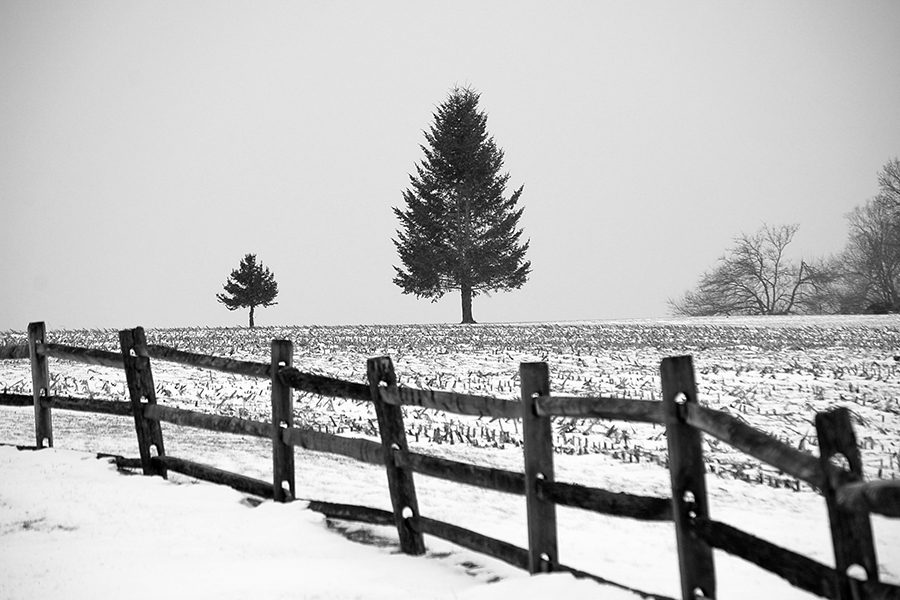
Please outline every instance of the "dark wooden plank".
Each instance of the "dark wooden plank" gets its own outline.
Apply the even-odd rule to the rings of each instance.
[[[49,396],[49,370],[47,357],[38,352],[37,346],[44,343],[46,334],[45,324],[41,322],[33,322],[28,325],[28,342],[31,367],[33,390],[33,400],[35,419],[35,428],[36,446],[41,447],[53,447],[52,416],[50,407],[42,403],[42,399]]]
[[[869,581],[878,582],[878,566],[872,533],[870,517],[867,512],[848,510],[840,507],[837,501],[835,485],[827,478],[822,492],[827,504],[835,561],[839,582],[839,599],[850,600],[854,597],[846,571],[853,565],[859,565],[864,569]],[[850,481],[863,481],[862,461],[851,422],[849,411],[843,407],[827,412],[817,413],[815,419],[821,463],[823,471],[833,458],[844,457],[849,468]]]
[[[126,401],[118,401],[54,395],[41,398],[41,405],[53,409],[127,416],[131,415],[131,403]],[[17,406],[21,407],[33,405],[33,397],[22,394],[12,394],[0,392],[0,406]]]
[[[650,521],[672,521],[672,499],[636,495],[593,488],[571,483],[553,482],[537,480],[538,494],[546,501],[580,508],[610,515]]]
[[[657,401],[600,397],[589,398],[579,397],[541,397],[536,399],[536,407],[538,416],[560,416],[580,418],[599,418],[635,422],[664,423],[662,403]]]
[[[264,363],[238,360],[184,351],[161,345],[148,345],[147,350],[150,357],[157,359],[189,366],[214,370],[250,377],[267,379],[271,377],[271,365]]]
[[[131,330],[120,330],[119,337],[125,374],[134,420],[143,473],[147,475],[159,475],[166,478],[166,471],[163,463],[152,461],[153,456],[165,456],[162,432],[159,422],[144,417],[144,406],[156,404],[155,386],[153,380],[149,357],[146,351],[146,340],[143,328],[139,327]]]
[[[824,485],[825,473],[816,457],[787,445],[772,436],[757,430],[729,414],[700,406],[695,403],[688,403],[683,410],[686,422],[690,425],[770,465],[819,489]]]
[[[426,390],[403,387],[397,388],[381,388],[381,399],[388,404],[399,405],[416,406],[464,415],[498,418],[521,418],[521,403],[487,396],[479,396],[436,390]]]
[[[22,394],[15,394],[3,392],[0,392],[0,405],[5,406],[20,407],[33,406],[34,402],[34,396]]]
[[[161,463],[164,468],[193,478],[217,484],[228,486],[238,491],[269,499],[273,499],[273,486],[268,482],[260,480],[207,465],[171,456],[154,457],[153,461]]]
[[[132,415],[132,406],[130,402],[126,401],[119,401],[63,396],[51,396],[42,400],[42,402],[55,409],[126,416]]]
[[[346,398],[363,401],[371,401],[371,396],[369,386],[364,384],[347,381],[326,376],[302,372],[294,368],[285,368],[280,371],[279,376],[284,383],[297,390],[323,396]]]
[[[29,359],[30,355],[29,344],[7,344],[0,347],[0,360],[11,359]]]
[[[434,536],[466,548],[495,558],[522,569],[528,569],[529,563],[529,554],[527,550],[514,545],[455,525],[421,516],[411,518],[411,525],[419,533]]]
[[[395,450],[394,455],[395,464],[402,467],[409,468],[420,474],[511,494],[524,495],[525,491],[525,474],[499,469],[486,467],[410,452],[405,453]]]
[[[322,514],[328,518],[369,523],[377,525],[392,526],[395,524],[393,512],[362,506],[311,500],[307,503],[309,509]]]
[[[383,450],[381,444],[362,438],[350,438],[319,432],[304,428],[292,427],[282,431],[282,438],[286,443],[309,450],[337,454],[370,464],[379,465],[384,465]]]
[[[104,350],[86,348],[56,343],[45,343],[38,345],[37,351],[43,355],[59,359],[82,363],[121,369],[123,365],[121,354]]]
[[[273,340],[271,344],[271,392],[272,418],[271,437],[273,445],[273,489],[274,499],[279,502],[288,502],[296,498],[294,457],[293,446],[284,441],[282,432],[293,426],[293,400],[291,387],[282,382],[278,374],[279,369],[292,367],[293,349],[292,343],[287,340]]]
[[[381,387],[396,388],[397,381],[392,362],[389,357],[378,357],[367,360],[367,377],[370,388],[370,397],[375,407],[382,442],[383,462],[385,466],[395,521],[402,551],[407,554],[416,555],[424,554],[425,550],[422,535],[411,528],[409,519],[419,514],[413,475],[410,469],[397,466],[394,460],[394,450],[408,452],[401,407],[384,402],[379,391]]]
[[[838,506],[842,509],[850,511],[862,511],[892,517],[900,517],[900,480],[877,480],[876,481],[848,483],[838,488],[835,495]]]
[[[141,462],[140,458],[128,458],[118,455],[103,453],[96,453],[96,459],[112,459],[118,470],[133,469],[141,469]]]
[[[666,431],[672,494],[673,518],[675,525],[682,593],[683,599],[694,598],[701,592],[704,598],[716,598],[716,582],[712,548],[708,544],[691,533],[692,520],[709,518],[701,433],[685,421],[684,407],[697,402],[697,393],[691,356],[664,358],[660,366],[663,401],[666,419]]]
[[[525,489],[529,548],[528,569],[531,574],[553,570],[553,565],[559,561],[558,553],[556,507],[554,503],[542,498],[538,492],[538,481],[553,482],[554,476],[551,418],[538,416],[535,405],[536,398],[549,395],[549,370],[546,363],[520,363],[520,387],[522,403],[524,454]]]
[[[854,581],[853,585],[857,590],[857,597],[869,600],[900,600],[900,586],[885,583],[877,581]]]
[[[704,518],[699,518],[694,520],[691,526],[693,531],[708,544],[750,562],[787,580],[791,585],[826,598],[836,598],[837,574],[834,570],[807,557],[785,549],[726,524]]]
[[[263,438],[272,438],[272,423],[208,414],[156,404],[144,406],[144,416],[148,419],[162,421],[178,425],[226,433],[245,435]]]

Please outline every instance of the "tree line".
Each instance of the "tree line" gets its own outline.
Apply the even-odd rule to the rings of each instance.
[[[795,261],[787,259],[787,250],[799,228],[797,224],[774,226],[764,225],[752,235],[741,234],[711,270],[704,272],[695,287],[669,304],[674,314],[692,316],[728,315],[841,314],[880,314],[900,311],[900,161],[896,157],[884,165],[878,175],[878,194],[847,214],[849,229],[845,248],[833,257]]]

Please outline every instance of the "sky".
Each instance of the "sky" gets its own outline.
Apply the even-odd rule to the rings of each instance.
[[[900,2],[527,2],[199,2],[0,0],[0,273],[0,330],[25,328],[29,321],[45,320],[50,329],[246,325],[247,311],[230,312],[214,298],[245,253],[252,253],[276,275],[279,304],[256,311],[258,325],[459,322],[459,294],[453,291],[436,303],[406,295],[393,283],[397,222],[391,207],[400,206],[436,108],[456,85],[480,91],[489,131],[504,152],[510,190],[524,184],[522,228],[530,243],[531,277],[522,289],[475,298],[474,319],[483,322],[650,318],[668,315],[667,301],[688,291],[739,234],[755,232],[762,224],[801,224],[791,249],[794,257],[815,258],[839,252],[847,239],[846,213],[877,193],[877,172],[900,151]]]

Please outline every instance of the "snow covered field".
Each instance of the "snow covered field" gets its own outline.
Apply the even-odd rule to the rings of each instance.
[[[33,452],[0,446],[0,598],[15,600],[38,598],[249,598],[460,598],[637,598],[620,590],[561,574],[535,577],[492,559],[426,536],[427,557],[408,557],[397,553],[395,533],[389,528],[344,524],[329,530],[320,514],[304,509],[303,501],[284,506],[268,501],[255,507],[236,491],[174,475],[171,480],[118,474],[113,466],[89,453],[55,449]],[[672,525],[610,518],[560,507],[560,560],[617,582],[657,593],[678,597],[677,563]],[[823,500],[811,492],[792,492],[734,481],[711,479],[712,516],[830,564],[832,557]],[[524,545],[524,499],[418,477],[422,513]],[[298,452],[298,488],[315,496],[389,507],[383,471],[337,459]],[[665,494],[665,472],[649,465],[627,465],[596,454],[590,457],[560,457],[560,479],[583,475],[595,483],[642,493]],[[813,598],[749,564],[717,551],[715,557],[721,598]],[[883,579],[900,582],[900,521],[873,518]],[[503,451],[499,463],[514,462],[513,452]],[[365,545],[344,537],[366,540]]]
[[[140,560],[163,560],[175,570],[165,587],[170,597],[246,597],[252,579],[264,595],[289,598],[395,597],[408,576],[412,597],[465,598],[495,597],[564,594],[568,597],[607,597],[596,584],[559,576],[532,578],[499,562],[426,536],[429,558],[411,558],[391,553],[397,536],[387,528],[340,524],[343,535],[381,541],[375,547],[347,541],[300,504],[249,506],[232,490],[120,475],[93,455],[59,451],[33,453],[0,448],[0,572],[17,574],[0,579],[0,598],[119,596],[115,586],[143,580],[137,573]],[[516,397],[518,361],[541,359],[549,361],[554,394],[658,397],[658,362],[663,355],[694,354],[702,403],[735,412],[758,427],[814,453],[813,412],[842,404],[852,410],[869,478],[897,474],[900,442],[900,371],[893,356],[900,354],[900,325],[896,318],[787,319],[454,326],[386,326],[382,327],[148,330],[148,341],[220,355],[267,360],[269,340],[277,336],[295,341],[295,363],[300,369],[363,381],[366,356],[392,354],[403,384]],[[833,565],[824,500],[810,491],[778,487],[779,479],[719,445],[709,444],[711,517]],[[678,597],[677,562],[672,525],[617,519],[560,507],[559,512],[560,561],[628,586]],[[668,496],[668,473],[656,461],[665,442],[658,428],[560,420],[557,430],[557,479],[638,494]],[[519,471],[523,462],[514,423],[450,417],[408,410],[406,422],[414,450]],[[524,499],[419,476],[416,480],[421,513],[526,547]],[[267,418],[268,384],[153,362],[159,402],[218,413]],[[297,486],[301,498],[390,507],[383,470],[346,459],[296,450]],[[268,480],[272,466],[268,442],[163,425],[167,452]],[[58,449],[137,455],[130,419],[56,411],[53,432]],[[811,598],[754,566],[716,551],[717,573],[721,598]],[[50,361],[55,393],[124,399],[123,375],[115,370]],[[336,432],[368,435],[368,405],[298,396],[296,420]],[[872,517],[883,580],[900,584],[900,521]],[[33,411],[0,407],[0,442],[32,444]],[[27,360],[0,362],[0,386],[17,393],[31,393]],[[47,340],[116,350],[115,332],[52,332]],[[0,343],[19,342],[21,333],[0,334]],[[187,581],[192,574],[209,585],[206,591]],[[132,592],[149,596],[151,586],[139,585]],[[360,564],[359,586],[348,576]],[[279,543],[275,557],[266,545]]]
[[[564,575],[545,576],[530,582],[524,573],[500,568],[504,581],[487,585],[485,576],[470,575],[457,558],[438,553],[424,559],[401,555],[388,548],[355,543],[325,528],[322,516],[306,509],[302,501],[287,506],[270,502],[254,507],[233,490],[207,484],[177,485],[155,478],[118,476],[113,467],[86,454],[60,450],[21,452],[7,446],[0,448],[0,474],[2,481],[0,523],[0,598],[7,600],[141,598],[242,599],[257,597],[277,599],[409,598],[473,600],[498,597],[537,598],[551,591],[564,591],[569,598],[605,597],[634,599],[634,595]]]

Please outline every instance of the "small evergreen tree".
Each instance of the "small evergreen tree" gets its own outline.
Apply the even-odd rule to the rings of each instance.
[[[225,294],[217,294],[218,301],[226,305],[227,309],[232,311],[242,307],[249,307],[249,327],[254,328],[254,311],[257,306],[267,307],[276,304],[274,300],[278,293],[278,288],[273,275],[268,269],[256,261],[256,255],[247,253],[242,260],[238,269],[232,271],[224,286]]]
[[[434,123],[425,135],[427,146],[422,146],[425,158],[410,177],[411,187],[403,193],[406,209],[392,208],[400,223],[395,243],[403,268],[395,266],[396,275],[393,281],[406,292],[435,301],[451,290],[460,290],[462,305],[462,323],[474,323],[471,298],[483,292],[519,289],[526,281],[532,264],[524,258],[530,242],[521,242],[522,230],[517,228],[523,209],[516,207],[524,187],[517,188],[507,199],[503,195],[510,175],[501,172],[504,155],[486,131],[487,115],[478,109],[479,94],[472,90],[455,88],[434,115]]]

